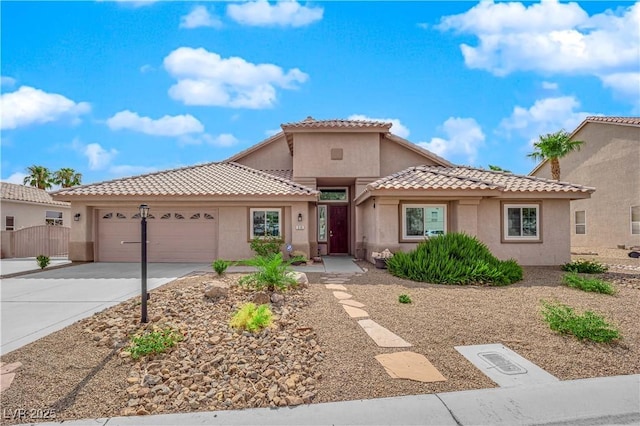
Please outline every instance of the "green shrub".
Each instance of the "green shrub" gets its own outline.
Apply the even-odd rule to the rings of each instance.
[[[40,268],[43,269],[47,267],[50,263],[50,259],[48,256],[42,255],[38,255],[36,258],[37,263]]]
[[[486,246],[474,237],[459,233],[450,233],[442,236],[433,237],[418,244],[415,250],[408,252],[398,252],[386,261],[388,270],[392,275],[416,281],[443,284],[462,284],[485,283],[492,285],[507,285],[523,279],[523,269],[513,260],[501,261],[494,257]]]
[[[607,271],[608,267],[596,261],[592,261],[583,259],[579,259],[579,260],[564,264],[562,267],[563,271],[579,273],[587,273],[591,274],[598,273],[603,273]]]
[[[243,329],[252,332],[260,331],[262,329],[271,325],[272,321],[272,314],[267,304],[257,306],[253,303],[250,302],[243,305],[233,316],[230,322],[230,326],[237,329]]]
[[[542,300],[543,305],[542,314],[545,320],[549,325],[552,330],[562,334],[572,334],[580,340],[586,339],[596,342],[608,342],[620,338],[620,333],[615,327],[605,321],[603,317],[590,311],[586,311],[581,315],[575,312],[573,308],[560,303],[552,303]]]
[[[412,301],[409,295],[405,294],[401,294],[398,299],[399,302],[403,304],[407,304],[412,303]]]
[[[212,264],[212,266],[214,270],[219,276],[224,274],[227,269],[231,264],[231,262],[224,260],[220,259],[216,259]]]
[[[262,238],[256,238],[250,241],[250,248],[255,252],[257,256],[266,257],[270,257],[275,255],[281,252],[281,248],[284,241],[277,237],[266,237]]]
[[[297,284],[296,280],[289,275],[290,270],[290,262],[284,261],[282,253],[278,253],[270,257],[257,256],[246,263],[249,265],[258,268],[257,272],[245,276],[240,279],[239,283],[244,286],[257,290],[261,290],[266,289],[270,291],[280,290],[283,291]]]
[[[562,279],[564,284],[570,287],[579,289],[588,292],[594,292],[612,295],[616,292],[611,284],[605,281],[595,278],[588,278],[582,277],[572,272],[571,272],[564,275]]]
[[[133,359],[137,359],[150,354],[157,354],[165,352],[167,349],[173,347],[178,342],[182,340],[183,336],[178,332],[169,328],[167,328],[161,331],[154,331],[141,335],[131,336],[131,343],[128,351]]]

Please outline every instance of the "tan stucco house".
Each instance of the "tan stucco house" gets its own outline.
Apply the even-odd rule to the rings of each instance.
[[[570,257],[570,200],[590,198],[593,188],[538,178],[457,166],[410,142],[390,133],[391,123],[374,121],[316,120],[310,117],[300,122],[283,124],[281,132],[222,162],[210,163],[61,190],[54,195],[55,199],[71,202],[73,215],[80,214],[80,221],[73,222],[69,248],[71,261],[139,261],[139,245],[126,243],[139,241],[140,230],[139,205],[144,202],[150,206],[148,249],[150,261],[210,261],[216,258],[233,260],[251,257],[250,239],[267,235],[279,236],[294,248],[309,254],[351,255],[370,260],[371,251],[413,249],[423,238],[450,232],[464,232],[479,237],[499,258],[515,258],[523,264],[549,265],[567,262]]]
[[[585,141],[580,150],[573,152],[560,160],[562,180],[597,188],[596,192],[590,198],[573,200],[570,206],[571,232],[571,243],[573,248],[607,248],[640,246],[640,117],[598,117],[587,117],[571,134],[571,139]],[[550,163],[544,160],[530,173],[533,177],[551,178]]]

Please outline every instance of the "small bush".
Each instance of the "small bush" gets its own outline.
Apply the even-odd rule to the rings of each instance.
[[[507,285],[523,279],[523,269],[513,260],[501,261],[493,256],[487,247],[474,237],[459,233],[451,233],[441,236],[433,237],[418,244],[415,250],[408,252],[398,252],[392,257],[387,260],[387,268],[392,275],[416,281],[443,284],[465,284],[484,283],[492,285]]]
[[[412,301],[409,295],[405,294],[400,294],[402,295],[399,295],[398,301],[403,304],[407,304],[412,303]]]
[[[549,325],[551,329],[562,334],[572,334],[580,340],[584,339],[599,343],[604,342],[609,342],[620,338],[620,333],[615,327],[605,321],[603,317],[590,311],[586,311],[581,315],[575,312],[573,308],[560,303],[551,303],[546,301],[542,301],[543,308],[542,313],[545,320]]]
[[[290,262],[284,261],[282,253],[278,253],[270,257],[257,256],[246,263],[250,266],[256,267],[259,271],[242,277],[239,282],[242,285],[255,290],[262,290],[266,288],[269,292],[278,290],[283,291],[297,284],[296,280],[289,275],[291,271]]]
[[[275,255],[281,252],[281,247],[284,242],[282,239],[275,237],[267,237],[263,238],[256,238],[250,241],[250,248],[255,252],[257,256],[266,257],[270,257]]]
[[[605,281],[595,278],[584,278],[572,272],[564,275],[562,279],[564,284],[570,287],[579,289],[588,292],[594,292],[611,295],[615,293],[615,290],[611,284]]]
[[[563,271],[578,273],[587,273],[592,274],[599,273],[603,273],[607,271],[608,267],[596,261],[593,261],[582,259],[565,264],[561,267]]]
[[[136,360],[143,356],[162,353],[168,349],[176,345],[176,343],[182,340],[183,336],[178,332],[169,328],[167,328],[161,331],[154,331],[141,335],[131,336],[131,344],[128,350],[134,360]]]
[[[216,259],[212,264],[212,266],[214,270],[219,276],[224,274],[229,266],[231,265],[231,262],[220,259]]]
[[[272,314],[267,304],[257,306],[250,302],[243,305],[233,316],[230,322],[230,326],[237,329],[243,329],[252,332],[258,331],[271,325],[272,321]]]
[[[38,255],[36,258],[37,263],[40,268],[43,269],[47,267],[50,263],[50,259],[48,256],[42,255]]]

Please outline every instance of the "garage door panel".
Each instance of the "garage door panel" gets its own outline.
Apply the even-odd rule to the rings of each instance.
[[[179,209],[163,210],[154,212],[153,217],[147,220],[147,233],[148,247],[147,256],[149,262],[211,262],[217,255],[217,209],[199,209],[191,210]],[[140,242],[140,220],[137,210],[110,209],[99,211],[98,238],[98,261],[139,262],[141,249],[139,244],[121,244],[121,241]]]

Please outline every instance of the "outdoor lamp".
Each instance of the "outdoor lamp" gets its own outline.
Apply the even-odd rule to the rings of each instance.
[[[299,213],[298,216],[298,222],[302,222],[303,218],[302,213]]]
[[[79,221],[81,216],[81,214],[80,213],[76,213],[74,216],[74,221]]]
[[[149,206],[146,204],[141,204],[139,207],[140,214],[141,218],[145,218],[145,220],[148,216],[149,210]]]

